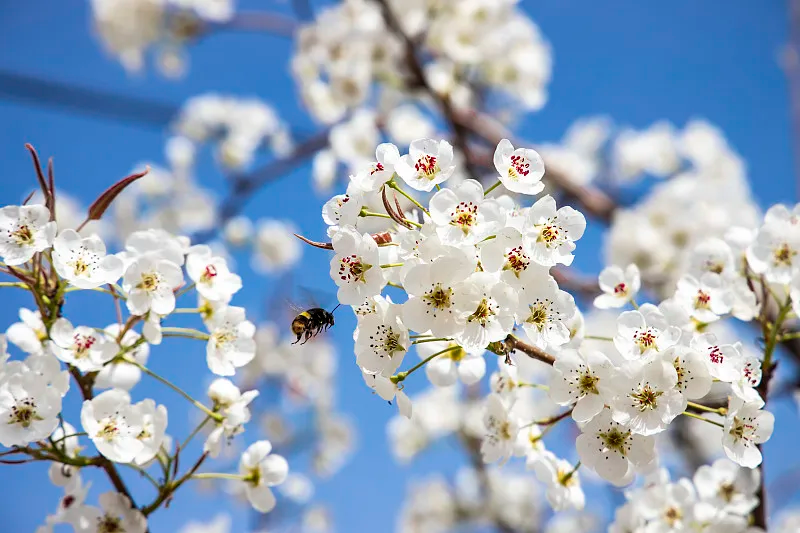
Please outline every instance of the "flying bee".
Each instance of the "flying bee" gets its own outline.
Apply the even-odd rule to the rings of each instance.
[[[300,312],[293,320],[291,324],[292,332],[298,337],[293,344],[299,343],[302,337],[304,341],[300,344],[305,344],[308,340],[323,331],[325,331],[334,325],[334,313],[341,304],[339,304],[330,312],[320,308],[313,308]]]

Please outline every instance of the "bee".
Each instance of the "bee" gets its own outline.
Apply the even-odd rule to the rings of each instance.
[[[300,344],[305,344],[308,340],[323,331],[325,331],[334,325],[334,313],[341,304],[339,304],[330,312],[320,308],[313,308],[300,312],[293,320],[291,324],[292,331],[297,337],[296,341],[291,344],[297,344],[302,338],[303,342]]]

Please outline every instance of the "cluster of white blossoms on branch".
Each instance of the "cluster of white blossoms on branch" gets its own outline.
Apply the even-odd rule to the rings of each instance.
[[[488,0],[469,2],[441,2],[433,0],[406,2],[402,0],[387,1],[348,0],[320,11],[314,22],[301,28],[297,40],[297,49],[292,61],[292,68],[306,106],[314,117],[325,123],[333,123],[368,100],[376,83],[382,87],[381,95],[391,100],[398,89],[416,84],[411,78],[418,74],[409,71],[404,42],[387,27],[386,9],[409,39],[421,39],[420,46],[431,59],[424,64],[424,82],[440,95],[447,96],[458,106],[468,106],[476,97],[476,87],[494,90],[504,94],[526,109],[537,110],[546,102],[551,70],[550,49],[537,27],[513,2]]]
[[[448,142],[422,138],[411,142],[407,155],[391,144],[380,144],[371,167],[351,177],[346,193],[330,198],[321,212],[332,240],[331,277],[338,287],[338,300],[353,307],[358,323],[353,335],[356,361],[368,386],[383,399],[395,403],[408,422],[394,422],[390,429],[396,454],[408,459],[434,439],[456,432],[476,441],[484,462],[506,461],[520,455],[546,487],[547,499],[555,510],[585,506],[578,468],[589,468],[614,485],[623,486],[658,469],[657,439],[679,415],[718,427],[718,445],[731,460],[750,470],[763,461],[759,446],[771,437],[774,421],[759,390],[763,373],[771,373],[781,328],[800,300],[800,276],[796,261],[800,220],[796,212],[779,205],[770,209],[759,231],[731,231],[739,240],[705,239],[688,252],[688,264],[668,297],[657,305],[637,302],[642,282],[637,265],[609,266],[599,276],[600,295],[593,302],[598,309],[615,309],[615,324],[602,336],[584,337],[581,314],[573,297],[559,287],[552,270],[570,265],[587,224],[581,213],[545,194],[527,206],[516,199],[541,194],[544,165],[537,152],[500,141],[493,156],[498,182],[487,189],[471,178],[447,188],[447,180],[454,174],[453,149]],[[767,323],[763,358],[747,354],[740,343],[723,344],[707,329],[709,325],[728,318]],[[542,437],[558,423],[571,418],[581,431],[574,443],[579,462],[575,465],[548,450]],[[475,385],[486,375],[486,352],[499,356],[498,371],[490,378],[491,393],[480,402],[473,395],[460,407],[457,383]],[[404,392],[405,381],[422,366],[431,384],[449,392],[420,397],[419,406]],[[528,381],[516,369],[527,357],[549,364],[542,384]],[[532,389],[546,389],[553,409],[543,418],[526,406]],[[723,504],[698,519],[706,526],[730,521]],[[392,225],[379,234],[362,230],[365,221],[375,217]],[[363,197],[377,192],[384,199],[382,213],[366,208]],[[404,370],[405,356],[415,345],[422,360]],[[395,196],[407,197],[414,209],[403,210]],[[431,195],[425,206],[409,192]],[[740,506],[739,519],[756,506]],[[720,462],[709,476],[725,470]],[[694,498],[685,495],[685,505],[695,504]],[[721,396],[728,400],[709,405]]]
[[[256,355],[256,327],[246,318],[244,309],[231,304],[233,296],[242,288],[242,279],[229,269],[228,262],[205,245],[192,245],[188,237],[176,236],[159,229],[133,232],[125,241],[124,250],[112,255],[98,235],[82,236],[73,229],[58,230],[58,223],[50,209],[55,193],[51,186],[42,185],[46,205],[7,206],[0,209],[0,270],[12,280],[0,284],[29,291],[36,309],[20,309],[20,322],[11,325],[0,339],[0,421],[0,463],[51,461],[50,478],[66,491],[56,513],[48,517],[41,531],[50,531],[55,524],[68,523],[78,532],[147,531],[147,516],[168,501],[176,490],[191,479],[220,477],[241,484],[254,509],[268,513],[277,503],[270,488],[287,480],[288,466],[284,458],[272,452],[269,440],[253,442],[241,456],[238,474],[228,474],[199,471],[207,459],[217,457],[225,444],[241,433],[251,418],[250,404],[258,394],[257,390],[242,391],[230,379]],[[208,388],[209,402],[199,401],[148,366],[151,346],[160,345],[168,336],[199,340],[205,344],[205,366],[217,377]],[[165,406],[136,392],[144,373],[186,398],[204,416],[196,429],[180,442],[168,434],[169,415]],[[107,298],[110,309],[116,307],[116,319],[109,324],[86,324],[67,317],[80,315],[71,300],[77,291],[91,291]],[[86,467],[104,468],[115,490],[100,496],[101,509],[85,503],[90,484],[83,483],[79,469]],[[116,467],[122,466],[136,470],[153,484],[157,495],[151,503],[136,501]],[[133,175],[110,188],[93,203],[86,220],[99,219],[120,190],[142,175]],[[192,438],[205,427],[210,429],[201,454],[190,461],[185,455]],[[80,412],[71,425],[67,420],[74,415],[61,409],[67,393],[82,396]],[[200,329],[169,324],[180,315],[195,315]],[[16,346],[25,356],[12,359],[10,345]],[[191,301],[191,307],[178,307],[180,301]]]

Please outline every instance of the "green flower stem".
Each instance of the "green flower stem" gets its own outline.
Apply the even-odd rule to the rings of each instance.
[[[404,265],[404,263],[392,263],[388,264],[383,264],[379,266],[382,268],[391,268],[400,267]]]
[[[212,418],[211,416],[207,416],[187,437],[180,445],[180,450],[186,449],[186,447],[191,441],[202,429]]]
[[[404,287],[401,285],[389,281],[385,283],[389,286],[404,290]]]
[[[20,282],[0,282],[0,287],[13,287],[25,289],[27,290],[28,288],[29,287],[25,284]]]
[[[687,404],[688,406],[698,410],[723,415],[728,411],[725,407],[715,408],[708,407],[694,402],[688,401]]]
[[[424,338],[420,339],[417,339],[412,342],[412,344],[419,344],[429,342],[448,341],[452,341],[452,339],[450,338]]]
[[[711,420],[699,415],[686,411],[685,410],[682,414],[689,417],[704,421],[711,424],[715,425],[723,429],[724,425],[724,424]]]
[[[185,294],[191,290],[195,287],[196,283],[193,282],[182,289],[176,293],[175,297],[177,298]]]
[[[462,349],[460,346],[452,346],[440,351],[433,354],[423,360],[408,370],[403,372],[398,373],[390,378],[392,382],[396,384],[405,380],[409,375],[417,370],[422,367],[436,357],[443,354],[453,351]]]
[[[193,328],[171,327],[162,327],[162,335],[165,337],[180,337],[197,339],[207,341],[210,337],[209,335]]]
[[[415,199],[407,193],[406,193],[393,179],[386,183],[386,186],[395,190],[405,197],[426,214],[430,215],[429,211],[424,207]]]
[[[639,310],[639,306],[635,299],[631,298],[630,301],[631,304],[635,310]]]
[[[244,481],[245,476],[239,474],[219,473],[198,473],[191,475],[192,479],[217,479],[240,480]]]
[[[584,339],[589,340],[595,340],[613,342],[614,339],[611,337],[600,336],[590,335],[586,335],[585,334]]]
[[[498,179],[494,184],[484,191],[484,196],[488,196],[492,191],[502,184],[502,182]]]
[[[360,213],[359,214],[360,217],[376,217],[389,219],[393,218],[391,216],[387,214],[379,213],[368,211],[366,209],[362,209]]]
[[[117,291],[116,294],[110,290],[99,287],[88,289],[84,289],[77,287],[72,287],[66,288],[63,292],[67,293],[72,292],[85,290],[89,290],[103,293],[108,294],[115,297],[123,300],[127,300],[127,298],[121,291]]]
[[[131,358],[127,357],[126,356],[125,361],[139,368],[143,372],[154,378],[181,395],[210,417],[218,422],[222,421],[224,417],[220,414],[214,412],[210,409],[168,380]]]
[[[533,383],[522,382],[518,382],[516,386],[523,387],[535,388],[539,389],[544,390],[549,390],[549,386],[541,384]]]

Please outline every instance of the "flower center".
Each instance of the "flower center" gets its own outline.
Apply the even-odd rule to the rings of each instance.
[[[366,282],[365,277],[366,272],[373,266],[371,265],[362,263],[359,257],[353,254],[349,256],[344,257],[340,260],[339,273],[342,280],[350,282]]]
[[[100,430],[97,433],[96,437],[104,439],[107,442],[111,442],[119,433],[119,427],[116,419],[112,418],[107,420]]]
[[[613,290],[614,290],[614,294],[618,296],[626,296],[627,294],[628,288],[627,290],[627,286],[624,282],[616,285]]]
[[[456,226],[460,226],[464,234],[467,234],[472,226],[476,224],[477,220],[477,216],[478,206],[471,202],[460,202],[451,213],[451,220],[450,224]]]
[[[436,309],[448,309],[452,306],[451,298],[452,300],[453,291],[451,287],[443,288],[441,284],[437,284],[422,297],[429,306],[432,306]]]
[[[375,163],[372,168],[369,175],[373,175],[378,172],[383,171],[385,170],[384,166],[380,163]]]
[[[404,352],[407,350],[400,344],[400,334],[395,332],[392,327],[381,324],[379,325],[375,334],[370,336],[371,343],[370,347],[383,357],[385,353],[389,358],[393,357],[395,352]]]
[[[137,287],[146,291],[151,292],[155,291],[159,285],[159,275],[154,272],[149,272],[141,274],[141,280]]]
[[[744,420],[734,415],[734,421],[730,430],[729,433],[736,441],[743,440],[745,445],[748,446],[752,444],[752,439],[756,428],[753,424],[747,423],[753,421],[750,419]]]
[[[578,384],[578,389],[584,394],[599,394],[597,387],[597,383],[599,382],[599,378],[587,370],[580,376]]]
[[[235,340],[236,336],[232,331],[225,329],[214,332],[211,337],[214,344],[217,349],[223,349],[230,343]]]
[[[76,359],[79,359],[87,356],[91,348],[96,341],[96,338],[93,336],[86,336],[79,334],[75,334],[74,337],[73,351]]]
[[[548,298],[543,301],[537,299],[532,305],[529,305],[530,312],[529,316],[525,319],[525,322],[536,326],[539,331],[542,331],[547,324],[549,316],[548,311],[550,302]]]
[[[437,157],[426,154],[419,158],[415,164],[415,170],[417,171],[420,178],[433,179],[440,169],[437,163]]]
[[[638,402],[638,410],[641,412],[656,409],[658,405],[658,399],[663,393],[663,391],[655,391],[651,389],[649,385],[640,388],[638,392],[632,393],[629,395],[635,402],[634,407]]]
[[[489,319],[496,314],[492,309],[490,304],[485,297],[478,305],[475,311],[467,318],[467,322],[478,322],[481,326],[485,326]]]
[[[530,171],[530,164],[525,156],[517,155],[512,155],[510,159],[511,163],[508,170],[508,176],[513,179],[517,179],[528,175]]]
[[[656,340],[657,342],[657,337],[654,331],[648,328],[647,330],[642,331],[638,331],[633,335],[633,339],[635,343],[639,346],[641,354],[650,349],[657,349]]]
[[[530,260],[523,251],[521,246],[510,249],[506,254],[506,262],[502,270],[512,270],[517,278],[519,278],[521,272],[527,269],[528,265],[530,264]]]
[[[714,346],[709,349],[708,356],[711,362],[715,364],[720,364],[723,362],[724,358],[723,354],[718,346]]]
[[[206,284],[211,284],[215,278],[218,274],[216,267],[212,265],[207,265],[205,268],[203,273],[200,278],[200,282]]]
[[[798,253],[791,249],[787,243],[784,243],[774,251],[773,258],[774,264],[777,266],[791,266],[793,257]]]
[[[669,507],[664,514],[664,519],[669,525],[674,527],[678,521],[679,522],[682,519],[683,515],[679,509],[675,507]]]
[[[8,424],[17,424],[27,429],[31,426],[34,422],[44,420],[41,416],[38,415],[35,402],[32,398],[25,398],[12,407],[8,415]]]
[[[698,290],[695,299],[695,309],[710,309],[711,295],[703,290]]]
[[[536,242],[541,242],[545,243],[548,247],[556,243],[559,239],[562,232],[560,226],[556,225],[551,222],[542,226],[538,237]]]
[[[622,432],[617,428],[612,428],[605,432],[598,433],[598,435],[608,449],[618,452],[624,457],[626,454],[625,446],[630,435],[630,432]]]
[[[97,529],[98,533],[120,533],[125,532],[121,524],[121,520],[119,517],[113,516],[107,514],[102,517],[98,519],[98,524]]]
[[[19,246],[27,246],[32,245],[34,240],[32,231],[28,225],[22,224],[15,230],[11,232],[11,236],[16,244]]]
[[[78,276],[86,274],[88,269],[89,269],[89,265],[84,261],[83,257],[78,257],[75,261],[68,263],[68,266],[72,267],[74,276]]]

